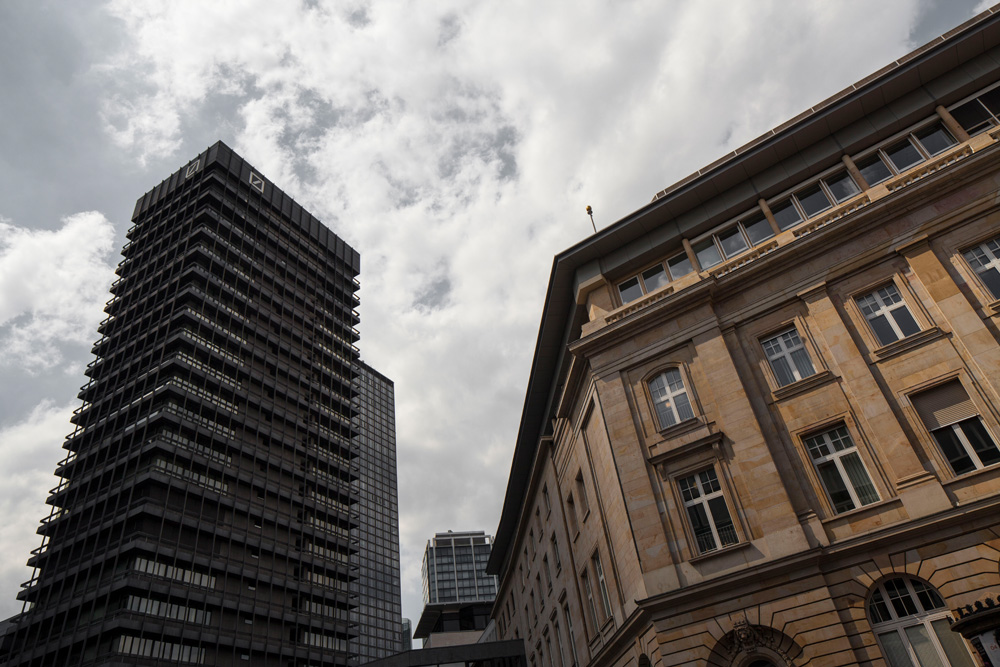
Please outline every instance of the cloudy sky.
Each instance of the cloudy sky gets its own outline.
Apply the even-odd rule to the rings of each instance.
[[[425,541],[436,531],[482,529],[492,533],[497,525],[552,256],[591,233],[584,207],[592,204],[599,228],[644,205],[661,189],[964,21],[977,12],[976,0],[889,0],[873,2],[659,0],[577,1],[347,1],[79,2],[11,0],[0,3],[0,470],[0,620],[21,609],[14,596],[29,573],[23,562],[40,541],[35,533],[73,410],[135,200],[218,138],[228,143],[362,253],[361,356],[396,382],[404,615],[417,619],[421,610],[420,562]]]

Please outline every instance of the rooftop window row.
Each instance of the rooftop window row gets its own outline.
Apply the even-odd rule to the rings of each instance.
[[[930,119],[854,158],[844,155],[843,166],[833,168],[823,175],[768,202],[763,200],[752,210],[689,242],[685,239],[681,251],[618,283],[618,293],[623,306],[692,272],[709,269],[766,243],[777,235],[852,199],[864,191],[907,171],[959,144],[963,133],[973,136],[1000,125],[1000,87],[996,87],[954,107],[950,112],[940,109],[935,121]]]

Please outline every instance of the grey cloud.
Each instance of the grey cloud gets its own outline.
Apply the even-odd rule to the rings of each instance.
[[[429,313],[442,308],[448,305],[449,297],[452,290],[451,279],[446,275],[434,278],[427,282],[423,286],[418,292],[413,302],[413,308],[425,313]]]

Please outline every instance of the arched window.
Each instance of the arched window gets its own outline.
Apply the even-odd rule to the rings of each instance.
[[[868,617],[883,653],[890,667],[975,667],[964,640],[950,628],[948,608],[939,593],[928,584],[914,577],[898,576],[881,581],[874,589],[868,601]]]
[[[660,428],[664,429],[680,422],[693,418],[694,414],[680,370],[676,368],[669,368],[648,382],[650,392],[654,405]]]

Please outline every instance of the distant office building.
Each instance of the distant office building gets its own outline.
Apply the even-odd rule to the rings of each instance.
[[[422,639],[424,648],[471,643],[478,641],[489,620],[489,613],[496,595],[496,577],[485,572],[492,548],[492,538],[482,531],[458,532],[437,533],[427,544],[422,567],[424,600],[425,606],[414,632],[414,637]]]
[[[412,622],[409,618],[402,618],[402,651],[409,651],[413,649],[412,634],[413,633]]]
[[[0,663],[13,666],[189,663],[212,665],[347,665],[356,629],[350,625],[351,595],[356,470],[355,391],[359,254],[225,145],[218,142],[138,200],[108,306],[73,422],[77,428],[63,444],[68,453],[55,472],[62,480],[47,499],[53,510],[38,529],[44,540],[28,561],[36,571],[17,596],[26,606],[0,648]]]
[[[492,538],[482,531],[458,532],[449,531],[445,533],[438,533],[427,543],[422,568],[424,604],[451,602],[491,601],[496,597],[497,580],[495,576],[487,574],[485,570],[492,548]]]
[[[358,637],[352,648],[361,664],[405,650],[401,640],[402,629],[398,521],[397,473],[393,382],[362,362],[357,365],[358,375],[355,379],[357,416],[355,420],[358,450],[356,486],[358,501],[354,508],[357,515],[356,550],[351,562],[357,565],[357,579],[351,586],[358,606],[351,611],[352,619],[358,626]]]

